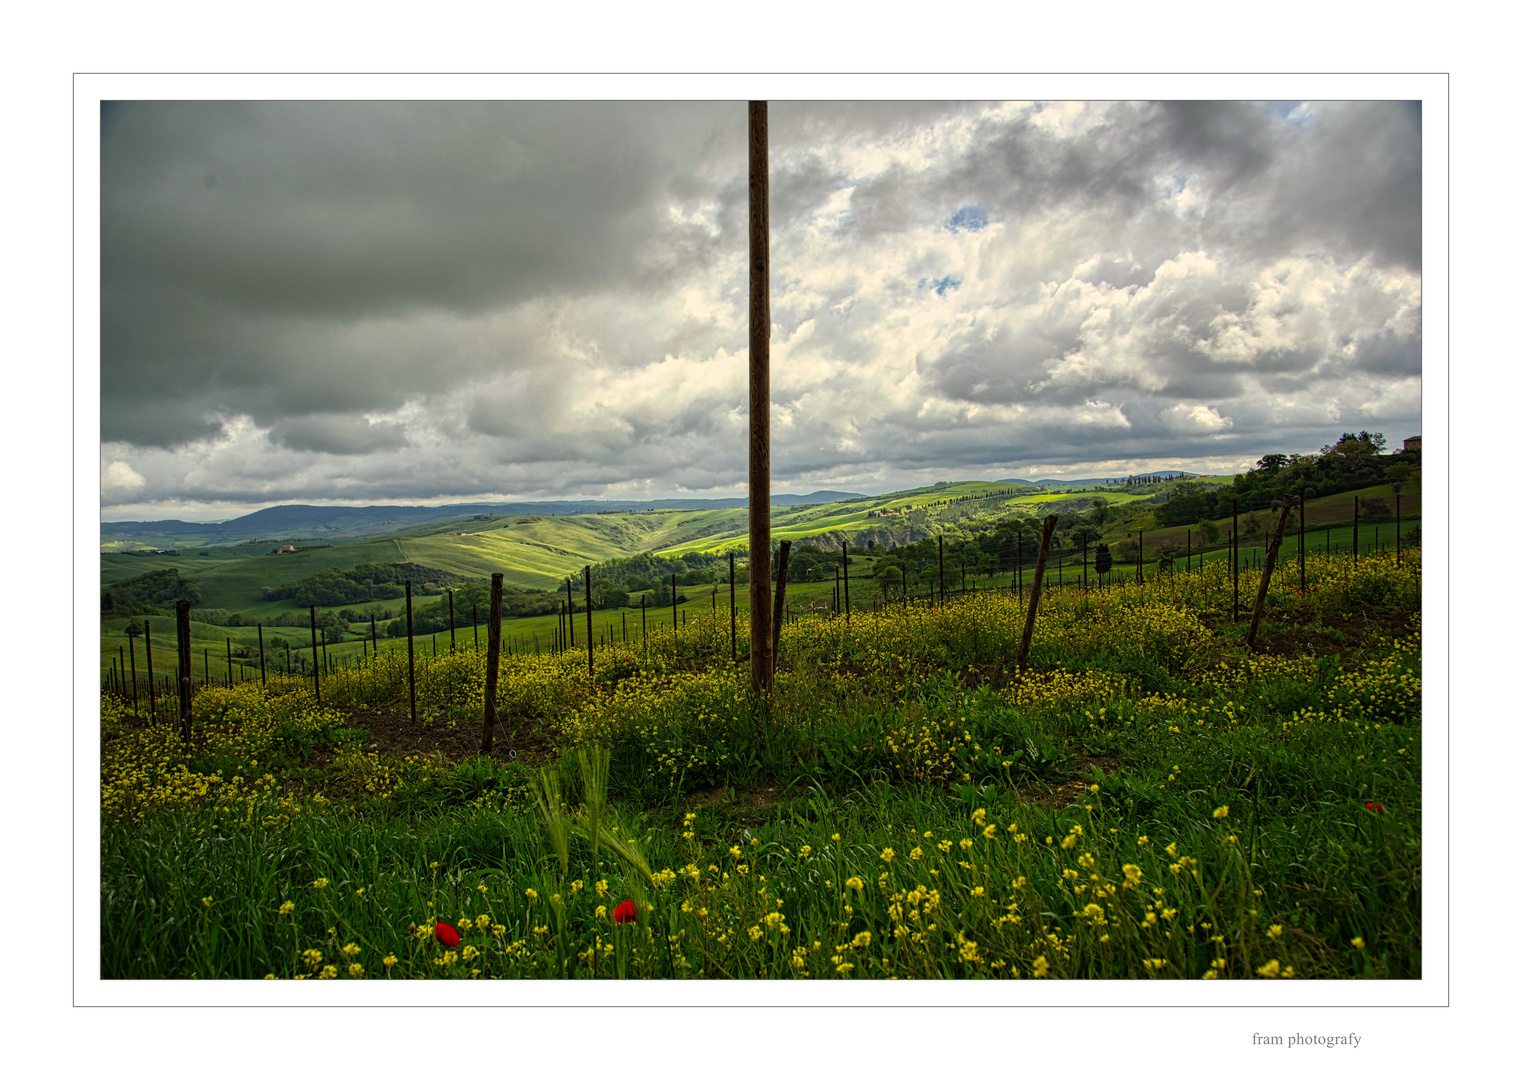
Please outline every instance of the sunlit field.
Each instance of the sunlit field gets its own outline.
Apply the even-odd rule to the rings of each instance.
[[[385,651],[311,681],[268,671],[267,680],[194,688],[189,742],[181,738],[177,699],[101,699],[101,976],[108,978],[845,978],[1249,979],[1414,978],[1422,976],[1420,550],[1351,558],[1310,551],[1304,569],[1288,558],[1273,575],[1256,644],[1245,641],[1259,575],[1244,572],[1235,589],[1225,561],[1086,591],[1070,586],[1043,593],[1025,672],[1014,666],[1029,597],[1000,588],[931,602],[878,595],[879,611],[797,618],[782,629],[775,687],[768,699],[750,691],[747,615],[697,610],[686,625],[630,643],[599,638],[567,652],[502,656],[490,753],[481,753],[487,661],[468,632],[455,653],[416,656],[414,721],[406,651]]]

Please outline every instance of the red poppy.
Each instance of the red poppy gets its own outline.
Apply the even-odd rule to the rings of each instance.
[[[1385,809],[1382,804],[1374,802],[1367,802],[1365,807],[1379,813],[1383,813]]]
[[[625,900],[616,907],[614,913],[614,920],[616,924],[623,924],[637,921],[636,906],[632,900]]]
[[[434,935],[437,940],[448,948],[452,949],[459,946],[459,935],[455,928],[445,922],[438,922],[435,928]]]

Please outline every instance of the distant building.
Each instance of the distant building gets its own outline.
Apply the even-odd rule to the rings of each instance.
[[[1420,451],[1421,447],[1421,435],[1405,438],[1403,445],[1403,450],[1415,450]]]
[[[275,553],[295,553],[296,549],[293,545],[285,545],[278,548]]]

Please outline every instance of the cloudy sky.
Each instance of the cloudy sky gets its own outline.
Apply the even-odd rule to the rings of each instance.
[[[282,502],[413,503],[485,499],[744,495],[746,475],[748,295],[745,103],[131,102],[104,106],[101,118],[101,510],[103,518],[222,518]],[[772,102],[771,108],[773,491],[891,490],[943,479],[1109,475],[1156,467],[1235,472],[1269,451],[1314,451],[1346,430],[1383,430],[1393,443],[1421,431],[1421,110],[1416,104],[1373,102]]]

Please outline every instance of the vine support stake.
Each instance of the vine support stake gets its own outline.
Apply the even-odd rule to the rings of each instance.
[[[1035,623],[1045,566],[1050,548],[1051,535],[1057,523],[1057,515],[1048,515],[1043,522],[1042,536],[1033,577],[1031,593],[1017,658],[1017,670],[1023,672],[1027,669],[1029,649]]]

